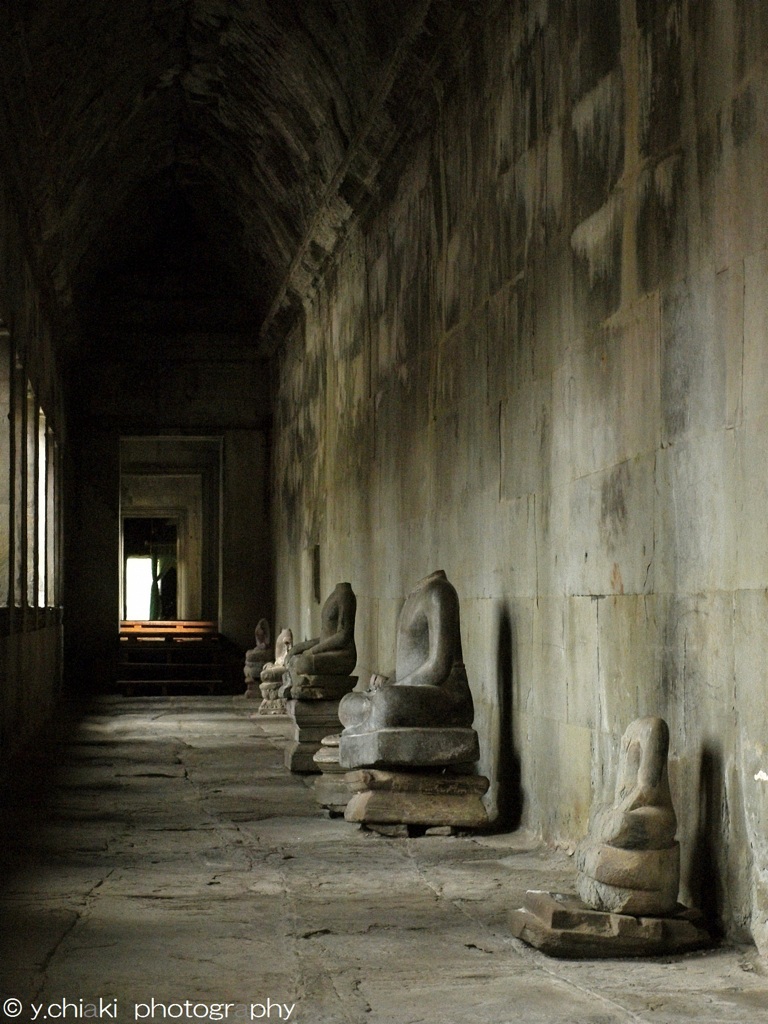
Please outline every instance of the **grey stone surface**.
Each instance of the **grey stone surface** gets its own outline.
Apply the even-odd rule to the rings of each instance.
[[[465,765],[471,767],[479,758],[479,747],[477,734],[473,728],[384,728],[374,731],[342,736],[340,743],[340,762],[344,767],[353,768],[360,766],[381,767],[407,767]]]
[[[47,1004],[67,999],[118,998],[119,1020],[134,1018],[134,1004],[148,1000],[253,1003],[266,999],[297,1005],[290,1019],[303,1024],[340,1024],[364,1019],[372,1024],[462,1024],[470,1019],[480,1024],[566,1024],[599,1020],[601,1024],[756,1024],[768,998],[768,975],[754,947],[734,947],[646,962],[554,961],[509,936],[508,911],[524,902],[526,889],[567,886],[573,871],[569,857],[541,846],[530,833],[388,839],[327,818],[302,780],[284,770],[279,738],[267,736],[246,702],[204,697],[107,699],[98,704],[39,774],[46,804],[26,797],[14,808],[6,799],[2,881],[1,987],[4,996]]]
[[[346,769],[339,764],[339,734],[324,737],[318,750],[314,755],[313,760],[321,775],[314,780],[313,789],[316,800],[333,815],[342,815],[350,798],[351,793],[346,781]]]

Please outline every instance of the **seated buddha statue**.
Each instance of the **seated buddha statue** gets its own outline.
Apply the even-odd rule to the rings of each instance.
[[[356,612],[356,597],[349,582],[338,583],[322,606],[320,636],[302,642],[293,646],[287,661],[287,668],[290,684],[281,695],[285,697],[319,696],[313,691],[325,688],[330,696],[334,686],[341,686],[345,693],[355,684],[341,680],[349,680],[357,661],[357,653],[354,635]],[[316,677],[333,677],[321,679]]]
[[[249,688],[248,694],[259,682],[261,673],[270,656],[270,631],[267,619],[261,618],[255,628],[255,643],[254,647],[246,651],[245,657],[244,670],[245,681]]]
[[[340,744],[342,763],[350,767],[374,762],[362,760],[367,755],[352,738],[394,730],[423,730],[418,749],[408,754],[402,744],[398,760],[388,763],[436,764],[471,760],[477,756],[477,736],[471,728],[474,715],[473,703],[462,656],[458,595],[443,570],[438,570],[420,581],[406,599],[398,620],[395,675],[389,678],[373,675],[368,691],[349,693],[341,702],[338,715],[344,727]],[[433,734],[435,730],[459,730],[472,736],[445,733],[442,741]],[[444,741],[456,741],[461,741],[451,754]],[[379,762],[386,763],[389,758],[382,753]]]

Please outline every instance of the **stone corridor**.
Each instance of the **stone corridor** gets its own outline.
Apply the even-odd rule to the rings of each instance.
[[[529,833],[389,840],[320,812],[305,781],[284,770],[280,721],[257,720],[244,700],[228,698],[103,698],[75,720],[66,738],[50,748],[50,761],[27,775],[23,798],[7,814],[4,852],[2,1021],[43,1019],[152,1020],[286,1020],[309,1024],[504,1024],[511,1021],[592,1024],[690,1022],[733,1024],[768,1019],[768,972],[753,947],[722,948],[709,953],[649,962],[563,962],[549,959],[510,937],[505,916],[529,888],[568,889],[574,869],[566,853],[544,849]]]

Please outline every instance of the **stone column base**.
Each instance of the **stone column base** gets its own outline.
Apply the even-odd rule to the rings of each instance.
[[[371,769],[360,769],[346,774],[346,782],[352,794],[344,814],[346,820],[366,824],[396,824],[469,828],[482,828],[488,825],[488,815],[481,798],[489,786],[488,778],[472,775],[447,775],[435,773],[390,771]]]
[[[566,959],[581,959],[650,956],[677,954],[708,947],[713,941],[705,927],[701,913],[678,904],[675,913],[662,917],[643,917],[593,910],[575,896],[544,892],[528,891],[522,908],[510,912],[509,923],[513,935],[550,956]]]
[[[320,749],[322,739],[330,734],[338,733],[341,725],[338,716],[339,700],[305,700],[291,699],[286,702],[286,711],[292,722],[292,737],[285,749],[285,766],[293,772],[305,774],[320,774],[320,768],[314,761],[314,755]]]
[[[321,806],[327,809],[332,817],[343,815],[351,794],[346,781],[346,769],[339,765],[339,734],[322,738],[320,749],[314,754],[313,761],[322,774],[314,780],[314,794],[317,801]]]

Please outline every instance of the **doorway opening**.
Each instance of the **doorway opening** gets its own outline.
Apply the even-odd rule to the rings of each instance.
[[[171,436],[133,436],[121,438],[120,463],[120,585],[119,618],[121,622],[211,622],[219,627],[221,439]]]
[[[179,555],[178,550],[178,522],[171,518],[141,517],[124,517],[123,522],[123,590],[124,598],[123,619],[137,621],[176,620],[178,616]]]

